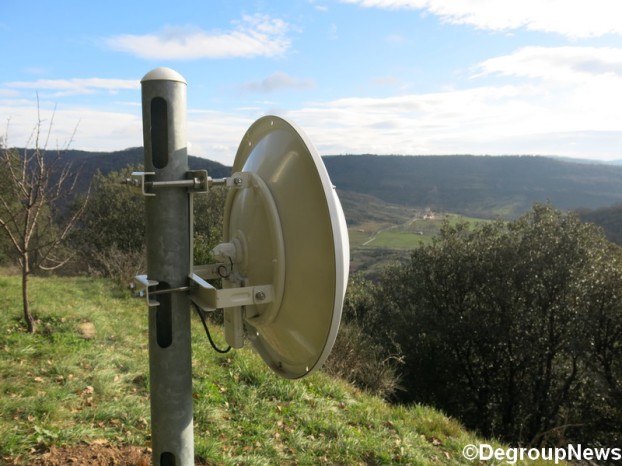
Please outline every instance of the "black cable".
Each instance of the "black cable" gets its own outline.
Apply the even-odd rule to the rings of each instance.
[[[195,309],[201,320],[207,336],[212,347],[215,351],[221,354],[227,353],[231,350],[231,346],[228,346],[225,350],[218,348],[212,338],[203,312],[196,303],[192,302]]]

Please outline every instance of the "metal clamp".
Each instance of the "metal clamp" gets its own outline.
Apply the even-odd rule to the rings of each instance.
[[[212,179],[208,175],[207,170],[189,170],[185,175],[194,183],[187,189],[193,193],[207,193],[211,187],[211,183]]]
[[[150,298],[153,296],[173,293],[176,292],[186,292],[190,290],[190,286],[185,286],[173,288],[159,289],[155,288],[159,285],[158,281],[148,279],[146,275],[134,276],[133,284],[135,289],[134,294],[137,297],[141,297],[145,296],[149,307],[159,306],[159,302]],[[138,286],[134,285],[138,284]]]
[[[146,176],[154,176],[156,172],[132,172],[131,177],[124,180],[123,183],[126,184],[142,193],[143,196],[155,196],[155,194],[147,190],[147,185],[153,183],[146,180]]]
[[[190,282],[190,299],[201,308],[206,311],[257,304],[264,304],[272,302],[273,298],[273,289],[272,285],[263,285],[233,288],[223,289],[217,289],[194,273],[189,276]]]
[[[154,307],[159,305],[159,301],[151,299],[151,296],[157,291],[156,288],[160,282],[148,279],[147,275],[139,275],[134,277],[132,284],[134,289],[134,297],[145,297],[147,302],[148,307]]]
[[[131,178],[124,180],[124,183],[130,185],[131,187],[139,189],[144,196],[155,196],[154,190],[165,188],[185,188],[192,193],[204,193],[208,192],[212,181],[206,170],[191,170],[186,173],[186,179],[167,181],[153,181],[147,178],[155,177],[155,172],[132,172]]]

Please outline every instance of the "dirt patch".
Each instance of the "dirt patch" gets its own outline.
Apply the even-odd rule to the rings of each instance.
[[[79,324],[77,330],[80,336],[85,339],[89,340],[95,338],[96,334],[96,330],[95,325],[91,322],[87,321]]]
[[[13,466],[151,466],[151,449],[146,447],[130,446],[116,446],[103,442],[96,441],[88,445],[83,445],[63,447],[51,447],[49,451],[27,457],[0,458],[0,465]],[[197,460],[196,466],[208,466],[204,462]]]
[[[18,457],[11,459],[6,459],[8,466],[63,466],[67,465],[76,466],[150,466],[151,462],[151,451],[149,448],[133,446],[114,446],[106,444],[93,444],[89,445],[84,445],[68,447],[51,447],[50,450],[42,454],[25,459]]]

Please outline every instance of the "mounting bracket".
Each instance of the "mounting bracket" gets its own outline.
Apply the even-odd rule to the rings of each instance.
[[[207,170],[190,170],[186,172],[186,179],[170,181],[153,181],[154,172],[133,172],[130,177],[123,182],[138,190],[145,196],[155,196],[155,190],[165,188],[186,188],[189,193],[207,193],[214,180],[208,176]]]
[[[134,276],[135,296],[140,297],[145,297],[148,307],[157,307],[160,303],[153,296],[169,293],[182,292],[188,292],[191,300],[204,311],[212,311],[220,309],[257,304],[265,304],[273,301],[273,285],[263,285],[223,289],[217,289],[194,272],[188,276],[190,282],[189,286],[164,289],[157,289],[159,281],[148,279],[147,275]],[[213,266],[201,266],[206,270]],[[209,274],[214,277],[218,276],[216,271],[215,275]],[[223,264],[213,264],[217,267]]]
[[[195,304],[205,311],[250,305],[264,304],[272,302],[274,293],[272,285],[261,285],[222,289],[217,289],[194,273],[189,276],[190,282],[190,288],[189,297]]]

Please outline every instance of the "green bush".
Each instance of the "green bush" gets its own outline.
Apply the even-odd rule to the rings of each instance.
[[[622,333],[622,254],[620,249],[605,240],[601,231],[547,205],[536,205],[531,212],[512,222],[486,224],[474,229],[465,225],[445,226],[439,238],[430,245],[413,251],[409,263],[389,269],[375,290],[377,301],[384,306],[374,326],[378,335],[391,335],[400,346],[405,358],[402,374],[406,390],[402,400],[434,404],[486,435],[531,445],[555,444],[570,440],[588,441],[593,443],[619,441],[622,430],[622,352],[620,344]]]
[[[83,271],[112,278],[120,282],[125,282],[134,272],[136,266],[140,266],[144,259],[135,264],[127,263],[139,259],[144,249],[144,233],[145,229],[144,200],[142,196],[136,193],[123,183],[137,167],[129,166],[122,170],[104,175],[97,173],[93,178],[88,208],[74,232],[72,238],[72,244],[79,252],[80,261]]]
[[[342,315],[342,323],[332,352],[324,366],[324,370],[330,374],[341,378],[366,391],[386,399],[392,399],[400,388],[399,367],[403,361],[398,347],[385,340],[376,339],[374,327],[377,307],[374,295],[374,284],[360,275],[355,275],[349,279]]]
[[[399,358],[386,358],[382,356],[383,348],[372,340],[370,336],[356,322],[349,322],[341,325],[340,330],[331,354],[324,365],[324,369],[328,374],[341,378],[370,393],[386,399],[391,399],[399,388],[399,378],[396,363],[399,363]]]

